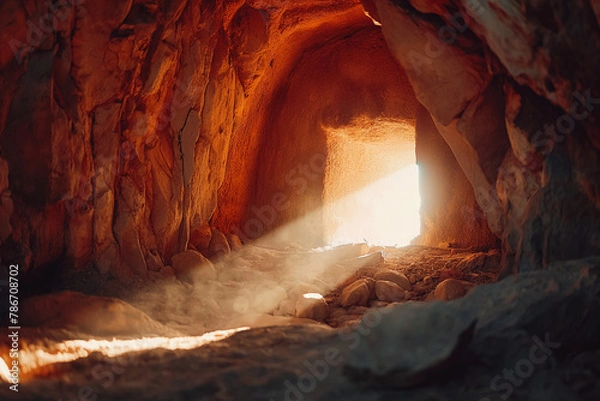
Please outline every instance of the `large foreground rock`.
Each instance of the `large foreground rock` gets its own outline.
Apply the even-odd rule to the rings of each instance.
[[[466,354],[466,350],[496,364],[496,369],[501,372],[503,367],[513,365],[529,353],[532,346],[544,341],[548,344],[546,349],[560,349],[560,355],[581,349],[597,349],[600,345],[600,302],[598,295],[600,288],[600,260],[583,260],[555,271],[545,271],[520,275],[495,284],[477,287],[466,297],[452,302],[401,305],[388,311],[374,310],[363,317],[361,325],[369,328],[367,335],[360,335],[359,345],[350,351],[346,367],[347,374],[355,380],[377,384],[406,387],[432,381],[440,372],[458,368]]]
[[[20,306],[20,321],[23,326],[47,329],[62,329],[92,336],[147,336],[158,335],[169,336],[178,335],[179,333],[159,323],[142,311],[121,300],[113,298],[88,295],[70,291],[38,296],[24,300]]]
[[[600,399],[600,388],[596,385],[600,378],[600,260],[563,264],[564,269],[528,273],[493,284],[476,288],[465,297],[455,301],[395,306],[371,311],[353,328],[335,330],[322,325],[279,326],[250,329],[208,344],[202,347],[186,350],[153,349],[110,358],[98,353],[80,359],[74,364],[60,364],[60,376],[51,376],[43,380],[29,380],[19,393],[19,400],[49,401],[76,395],[81,387],[90,385],[90,379],[97,366],[120,368],[111,386],[96,386],[103,399],[112,400],[130,399],[132,393],[140,401],[206,398],[249,401],[299,399],[320,401],[404,400],[420,401],[443,400],[495,400],[504,395],[490,387],[491,380],[500,374],[499,384],[507,383],[502,378],[503,372],[523,368],[528,361],[532,363],[531,375],[515,386],[509,399],[516,401],[595,401]],[[531,349],[547,342],[544,362],[533,364],[530,359]],[[6,386],[0,386],[0,398],[15,399]],[[536,347],[534,355],[538,361],[542,355]]]

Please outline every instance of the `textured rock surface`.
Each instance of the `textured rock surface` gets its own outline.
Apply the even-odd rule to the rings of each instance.
[[[150,336],[154,335],[175,336],[180,333],[157,322],[140,310],[118,299],[86,295],[69,291],[29,298],[21,304],[20,313],[21,322],[24,326],[33,327],[43,327],[47,329],[61,329],[92,336]]]
[[[393,282],[399,286],[404,290],[411,290],[412,286],[409,280],[405,274],[389,269],[383,269],[385,270],[380,270],[375,273],[373,277],[376,280],[380,280]]]
[[[343,289],[340,300],[340,304],[345,307],[352,306],[366,306],[370,300],[372,296],[372,290],[373,284],[372,280],[366,279],[360,279],[350,284]]]
[[[598,221],[600,217],[597,184],[600,167],[598,160],[600,136],[598,130],[600,83],[593,71],[599,63],[600,31],[590,2],[580,1],[567,14],[566,3],[548,3],[518,6],[510,1],[477,2],[469,1],[448,1],[434,2],[377,0],[366,2],[376,15],[392,52],[403,66],[419,100],[431,114],[436,127],[451,149],[474,190],[475,198],[492,232],[502,237],[506,271],[524,271],[546,267],[550,262],[594,255],[600,252]],[[577,59],[578,63],[568,63],[568,59]]]
[[[459,298],[465,295],[466,291],[463,285],[460,281],[453,279],[446,279],[437,285],[434,292],[435,299],[442,301],[448,301]]]
[[[322,297],[310,298],[303,298],[305,297],[299,299],[296,303],[295,308],[295,316],[301,318],[308,318],[316,320],[323,321],[328,317],[329,313],[329,307],[326,301]]]
[[[372,332],[351,352],[347,361],[347,374],[357,381],[372,381],[378,384],[405,387],[421,384],[442,369],[455,362],[458,353],[464,350],[470,341],[475,324],[475,317],[440,308],[432,308],[429,304],[412,303],[397,309],[386,308],[373,311],[363,318],[362,322],[377,321],[386,323],[375,325]]]
[[[498,237],[489,230],[485,216],[475,199],[473,188],[460,167],[452,151],[437,129],[429,113],[424,107],[420,107],[416,118],[416,154],[419,167],[421,202],[421,235],[417,238],[416,243],[429,246],[476,247],[480,248],[497,247]]]
[[[411,386],[434,380],[437,371],[451,369],[465,363],[465,354],[460,355],[468,345],[469,351],[501,365],[511,366],[528,357],[532,366],[531,348],[546,343],[545,352],[553,357],[555,353],[565,354],[573,351],[578,347],[573,340],[581,341],[584,349],[593,349],[599,345],[597,335],[600,325],[594,318],[600,311],[600,306],[595,298],[588,295],[597,290],[598,258],[574,263],[558,271],[529,274],[488,286],[477,287],[469,296],[450,303],[407,304],[396,308],[370,311],[362,320],[361,324],[371,329],[362,338],[357,347],[350,352],[347,363],[349,368],[347,372],[353,379],[382,385]],[[563,309],[558,312],[553,308],[570,303],[579,307],[575,317]],[[362,331],[359,326],[355,331],[359,336]]]
[[[217,258],[225,256],[231,252],[231,247],[228,240],[226,235],[221,231],[217,229],[213,229],[207,252],[207,256],[211,258]]]
[[[156,254],[162,263],[191,246],[200,251],[208,250],[212,236],[206,231],[219,203],[218,192],[228,176],[220,201],[223,212],[219,227],[225,232],[234,224],[240,225],[246,209],[252,207],[250,196],[263,126],[271,117],[258,112],[274,101],[284,76],[286,80],[305,49],[331,37],[342,36],[370,26],[357,0],[317,6],[310,1],[284,2],[274,7],[258,1],[240,2],[212,2],[180,0],[161,5],[144,2],[122,2],[117,5],[82,2],[56,10],[43,1],[8,1],[1,4],[2,31],[0,45],[0,82],[4,89],[0,97],[0,233],[3,260],[20,261],[23,271],[63,266],[77,270],[95,267],[103,273],[125,279],[148,276],[147,254]],[[54,31],[38,36],[40,17],[55,17]],[[380,53],[399,71],[378,32],[371,28],[371,35],[380,45]]]
[[[599,292],[598,259],[553,266],[553,270],[524,273],[495,284],[479,287],[465,298],[451,302],[396,306],[373,311],[352,329],[333,330],[322,325],[302,325],[254,328],[206,345],[187,350],[168,350],[160,348],[128,353],[111,358],[97,352],[69,364],[61,363],[35,373],[20,390],[18,399],[42,401],[76,397],[81,388],[88,386],[105,399],[129,399],[133,391],[137,400],[168,400],[201,396],[231,400],[293,399],[291,393],[313,400],[352,400],[403,399],[421,401],[436,399],[478,400],[500,398],[505,392],[490,388],[490,381],[506,369],[520,369],[516,362],[529,360],[533,348],[536,362],[534,372],[514,388],[510,398],[518,401],[543,400],[597,400],[600,395],[598,387],[599,306],[597,298]],[[469,349],[446,359],[447,353],[457,350],[451,342],[464,324],[476,320],[471,340],[453,342]],[[23,336],[22,344],[32,344],[30,351],[60,344],[60,337],[73,333],[52,333],[42,343]],[[93,373],[112,372],[115,380],[107,387],[104,380],[89,380]],[[351,366],[365,368],[360,377],[364,383],[354,381]],[[0,396],[12,400],[8,386],[1,385]],[[412,363],[412,357],[423,353],[425,363]],[[538,347],[544,343],[548,344],[543,359]]]
[[[382,280],[378,280],[375,284],[375,294],[377,298],[381,301],[388,302],[398,302],[404,300],[405,290],[397,284],[395,282]]]
[[[234,234],[227,234],[227,239],[229,246],[232,251],[237,251],[241,249],[243,245],[242,241],[241,240],[238,235]]]
[[[183,280],[192,282],[197,281],[205,281],[217,279],[217,274],[214,267],[211,262],[200,253],[192,250],[189,250],[173,256],[171,261],[172,267],[177,277]]]

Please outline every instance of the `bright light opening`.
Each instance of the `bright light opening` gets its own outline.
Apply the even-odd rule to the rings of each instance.
[[[410,244],[411,240],[420,234],[420,219],[419,215],[420,199],[418,192],[418,166],[410,165],[350,195],[333,207],[337,209],[353,209],[355,213],[338,214],[337,226],[329,240],[333,245],[348,243],[366,242],[373,245],[394,246],[404,246]]]
[[[332,245],[347,243],[367,242],[372,245],[395,246],[409,245],[412,239],[420,234],[420,214],[419,175],[415,154],[414,125],[406,122],[362,119],[342,128],[328,129],[328,159],[325,173],[324,198],[325,240]]]

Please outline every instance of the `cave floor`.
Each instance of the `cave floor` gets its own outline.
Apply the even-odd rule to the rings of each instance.
[[[399,249],[358,249],[354,246],[318,252],[266,247],[251,247],[216,263],[218,282],[207,286],[171,279],[143,288],[129,285],[129,294],[118,293],[127,302],[106,296],[121,289],[104,287],[98,297],[71,292],[48,295],[34,303],[38,314],[53,308],[62,311],[42,326],[23,329],[20,334],[22,373],[19,394],[12,393],[5,384],[0,390],[1,399],[38,400],[374,400],[399,399],[424,400],[597,400],[600,393],[600,286],[600,261],[589,261],[521,275],[495,283],[501,258],[497,251],[478,252],[413,246]],[[342,306],[343,289],[360,280],[374,280],[382,271],[403,272],[411,286],[398,302],[385,302],[371,297],[366,305]],[[290,295],[310,290],[323,293],[329,315],[320,321],[283,312],[280,287]],[[438,286],[449,279],[460,283],[467,294],[449,302],[422,302],[439,300]],[[541,340],[549,343],[548,354],[531,362],[531,348]],[[517,367],[517,385],[502,376],[505,368]],[[2,342],[0,354],[7,361],[8,346]],[[0,365],[0,377],[7,374]],[[284,270],[283,277],[272,273]]]
[[[152,275],[153,284],[148,284],[148,280],[124,284],[119,280],[76,276],[69,279],[73,284],[67,288],[85,293],[119,298],[148,314],[154,320],[183,334],[198,335],[212,330],[233,328],[248,325],[253,327],[294,323],[324,323],[334,328],[355,324],[369,308],[415,301],[451,300],[462,296],[475,286],[495,282],[500,271],[501,255],[498,250],[475,251],[470,249],[438,248],[421,246],[391,247],[369,247],[364,244],[350,244],[325,249],[309,250],[294,246],[265,245],[259,246],[247,246],[215,262],[218,277],[210,282],[179,280],[173,277],[165,278],[157,274]],[[394,271],[405,277],[406,283],[401,283],[402,294],[388,299],[378,299],[375,288],[377,272]],[[295,302],[304,293],[313,293],[322,295],[327,304],[326,316],[314,316],[310,313],[297,314]],[[370,294],[367,300],[350,302],[342,305],[340,299],[344,288],[362,280],[369,280]],[[437,290],[443,281],[452,281],[457,288],[450,292]]]

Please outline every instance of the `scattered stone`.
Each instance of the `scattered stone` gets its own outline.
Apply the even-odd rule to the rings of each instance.
[[[413,274],[409,276],[408,275],[409,281],[411,284],[415,284],[418,280],[418,276],[414,274]]]
[[[160,274],[165,277],[175,277],[176,275],[175,270],[170,266],[165,266],[160,270]]]
[[[212,236],[212,232],[210,227],[207,222],[200,225],[192,228],[190,235],[190,242],[198,251],[203,252],[207,252]]]
[[[372,294],[371,286],[369,280],[365,279],[360,279],[350,284],[343,289],[340,300],[340,304],[345,307],[352,306],[366,306],[371,298],[371,292]]]
[[[400,287],[405,290],[411,290],[412,286],[408,278],[403,273],[393,270],[389,269],[385,269],[377,272],[373,277],[375,280],[388,281],[396,284]]]
[[[382,301],[389,302],[398,302],[404,300],[404,294],[405,290],[394,282],[382,280],[378,280],[375,285],[375,292],[378,299]]]
[[[481,268],[481,271],[494,271],[498,269],[502,262],[502,255],[500,251],[496,250],[491,250],[487,252],[484,264]]]
[[[458,271],[480,271],[485,263],[487,254],[482,252],[474,253],[466,256],[458,262],[455,268]]]
[[[435,295],[435,291],[432,291],[428,293],[424,300],[425,302],[429,302],[436,301],[437,299]]]
[[[218,229],[212,229],[212,236],[208,248],[207,256],[210,258],[217,258],[222,257],[229,254],[231,250],[228,240],[224,233]]]
[[[447,279],[439,283],[434,292],[436,300],[447,301],[459,298],[465,295],[466,291],[464,287],[461,282],[455,279]]]
[[[202,282],[216,279],[217,275],[214,267],[210,261],[203,256],[200,252],[192,250],[188,250],[172,256],[171,263],[176,275],[180,280],[190,282],[200,281]]]
[[[409,291],[405,291],[404,294],[404,299],[405,301],[409,301],[409,300],[413,299],[413,293]]]
[[[433,277],[429,275],[423,278],[423,284],[427,286],[429,286],[433,284]]]
[[[231,251],[236,251],[242,248],[243,246],[242,242],[238,235],[231,233],[227,233],[226,236],[228,242],[230,247]]]
[[[329,307],[325,299],[321,296],[319,297],[315,295],[309,297],[302,297],[298,299],[295,305],[295,316],[301,318],[309,318],[314,320],[323,321],[328,317],[329,313]]]

